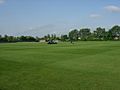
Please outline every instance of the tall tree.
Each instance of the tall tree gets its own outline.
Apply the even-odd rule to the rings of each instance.
[[[53,39],[56,40],[56,34],[53,34]]]
[[[77,29],[75,29],[69,32],[69,36],[70,40],[74,41],[73,40],[75,41],[78,40],[78,36],[79,32]]]
[[[120,39],[120,26],[116,25],[114,26],[109,30],[109,34],[111,34],[113,40],[115,37],[119,37],[117,38]]]
[[[105,28],[98,27],[97,29],[96,27],[96,31],[94,33],[96,38],[100,40],[104,40],[105,38],[106,31],[105,33]]]
[[[50,38],[50,34],[47,35],[48,40],[50,40],[51,36]]]
[[[79,37],[83,40],[87,40],[89,37],[91,33],[89,28],[83,28],[85,29],[80,29],[79,33]]]
[[[61,35],[61,41],[67,41],[68,40],[68,36],[66,35]]]

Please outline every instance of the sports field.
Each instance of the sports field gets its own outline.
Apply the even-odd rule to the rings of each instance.
[[[73,44],[68,43],[70,42],[61,43],[54,45],[50,45],[38,43],[18,43],[0,44],[0,90],[120,90],[120,42],[114,41],[102,41],[94,42],[96,41],[93,41],[89,42],[76,42]]]

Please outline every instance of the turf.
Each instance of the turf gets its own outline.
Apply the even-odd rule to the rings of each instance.
[[[98,42],[100,41],[96,42],[92,41],[94,42],[75,42],[74,44],[66,43],[60,43],[56,45],[51,45],[36,43],[18,43],[4,44],[0,44],[0,90],[120,90],[120,42],[114,41]]]

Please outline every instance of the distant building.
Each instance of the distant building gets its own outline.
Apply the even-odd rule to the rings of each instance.
[[[81,40],[81,37],[78,37],[79,40]]]
[[[119,38],[120,37],[115,37],[114,40],[118,40]]]
[[[47,41],[45,40],[41,40],[38,42],[44,43]]]
[[[60,40],[55,40],[53,41],[58,43],[59,41]]]

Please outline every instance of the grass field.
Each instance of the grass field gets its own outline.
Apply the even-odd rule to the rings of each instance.
[[[0,90],[120,90],[120,42],[108,41],[104,42],[96,42],[92,41],[94,42],[77,42],[73,44],[67,43],[60,43],[56,45],[51,45],[36,43],[18,43],[4,44],[0,44]]]

